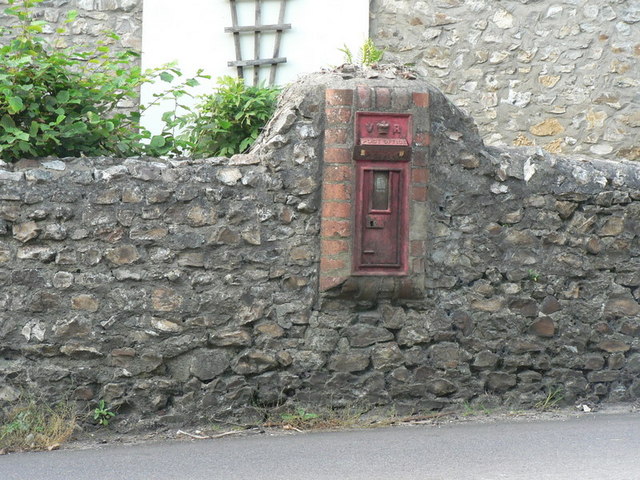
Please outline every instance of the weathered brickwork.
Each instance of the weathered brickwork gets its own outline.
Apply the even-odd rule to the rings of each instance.
[[[321,220],[321,233],[320,290],[325,291],[343,284],[351,296],[369,295],[394,297],[416,295],[424,286],[424,261],[426,232],[420,219],[426,217],[427,184],[428,174],[426,162],[429,140],[429,94],[425,92],[414,92],[407,88],[374,87],[366,85],[358,85],[352,89],[327,89],[325,96],[326,107],[325,111],[323,185]],[[386,286],[379,278],[357,279],[352,277],[355,229],[353,220],[356,216],[355,207],[356,172],[353,157],[354,133],[354,120],[356,112],[370,112],[411,113],[417,126],[412,134],[416,141],[410,146],[415,159],[410,163],[409,188],[409,235],[408,276],[395,281],[385,280]],[[339,119],[334,116],[336,107],[345,112]]]
[[[70,393],[82,405],[93,406],[101,398],[120,410],[120,428],[136,425],[140,417],[156,425],[232,415],[253,416],[284,401],[327,405],[394,405],[403,412],[460,408],[465,404],[532,406],[558,388],[568,402],[633,400],[640,397],[640,166],[635,162],[613,162],[584,157],[556,157],[536,148],[493,148],[484,146],[473,122],[430,85],[422,81],[359,78],[343,79],[339,73],[307,76],[285,91],[278,111],[251,154],[202,160],[82,159],[27,161],[0,169],[0,409],[12,404],[21,389],[35,389],[54,398]],[[413,268],[425,273],[419,296],[368,296],[351,289],[349,282],[328,282],[333,269],[347,277],[353,225],[349,208],[354,188],[350,175],[353,160],[339,152],[350,148],[351,124],[327,121],[327,111],[357,103],[372,108],[376,92],[387,92],[393,109],[394,92],[407,92],[403,105],[429,110],[429,128],[418,124],[417,131],[430,132],[428,147],[412,160],[413,201],[423,210],[411,220],[419,236],[409,239]]]
[[[371,35],[377,46],[385,49],[385,61],[411,64],[475,119],[486,142],[492,145],[538,145],[553,153],[586,153],[611,158],[640,159],[640,102],[636,93],[640,84],[640,3],[636,0],[620,0],[605,2],[589,0],[509,0],[497,2],[482,0],[373,0],[371,8]]]

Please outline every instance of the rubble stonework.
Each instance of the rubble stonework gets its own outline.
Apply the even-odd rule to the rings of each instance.
[[[394,405],[403,412],[460,408],[464,404],[531,406],[558,389],[567,402],[636,400],[640,393],[640,165],[634,162],[553,156],[539,148],[494,148],[483,145],[474,122],[425,81],[326,73],[306,77],[286,89],[277,112],[255,148],[249,154],[200,160],[111,159],[107,158],[23,161],[0,170],[0,408],[9,406],[22,390],[36,389],[54,399],[67,395],[91,407],[102,399],[119,410],[122,429],[143,417],[155,425],[233,415],[247,417],[284,402],[335,406]],[[325,155],[325,93],[360,89],[387,89],[393,105],[395,92],[428,92],[430,131],[424,215],[411,225],[424,233],[424,287],[419,298],[355,297],[342,284],[319,289],[323,171],[330,166]]]
[[[118,47],[140,51],[142,46],[142,0],[45,0],[34,7],[35,18],[47,22],[43,27],[42,36],[51,39],[57,45],[63,46],[80,45],[93,45],[100,41],[106,41],[105,32],[115,32],[120,38],[117,43]],[[0,16],[0,26],[8,26],[16,22],[15,17],[5,16],[3,12]],[[67,13],[73,10],[77,12],[76,19],[69,24],[66,23]],[[3,11],[8,4],[8,0],[0,0],[0,5]],[[55,30],[59,28],[63,28],[62,33]]]
[[[499,2],[450,0],[373,0],[371,7],[371,35],[377,46],[385,50],[385,61],[411,64],[461,108],[475,119],[486,142],[491,145],[538,145],[553,153],[585,153],[610,158],[640,159],[640,100],[637,95],[640,78],[640,3],[636,0],[601,2],[590,0],[508,0]]]

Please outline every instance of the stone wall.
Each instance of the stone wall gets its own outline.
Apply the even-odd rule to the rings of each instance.
[[[636,0],[620,0],[605,2],[582,0],[509,0],[497,2],[482,0],[372,0],[371,35],[377,45],[386,50],[385,61],[410,63],[475,119],[486,142],[491,145],[538,145],[553,153],[590,153],[609,158],[619,157],[635,160],[640,159],[640,100],[637,94],[640,75],[640,3]]]
[[[233,415],[247,418],[282,403],[331,405],[394,405],[402,412],[460,408],[464,404],[531,406],[558,388],[567,402],[630,400],[640,397],[640,166],[634,162],[614,162],[578,157],[555,157],[539,149],[501,149],[484,147],[474,124],[438,91],[423,81],[391,79],[389,70],[376,79],[355,78],[358,72],[311,75],[285,91],[278,112],[251,153],[230,158],[166,161],[147,159],[76,159],[23,161],[0,170],[0,407],[11,405],[21,389],[38,391],[55,398],[67,394],[89,408],[102,398],[123,414],[117,418],[122,428],[132,427],[142,417],[157,425]],[[413,223],[425,234],[423,271],[420,296],[360,295],[348,281],[319,285],[323,173],[334,166],[324,152],[326,114],[344,90],[388,93],[390,105],[398,105],[397,92],[428,108],[430,145],[426,161],[426,199]],[[324,229],[324,240],[343,233]]]
[[[116,160],[106,158],[23,161],[0,171],[0,402],[3,407],[14,400],[20,390],[35,391],[56,398],[68,394],[83,405],[103,398],[123,413],[182,412],[207,414],[254,404],[254,400],[271,401],[280,385],[299,382],[289,368],[308,323],[317,288],[318,178],[319,127],[304,118],[285,116],[271,126],[269,142],[256,154],[198,161]],[[318,111],[320,99],[309,94],[296,108],[299,112]]]
[[[371,403],[392,403],[402,410],[453,408],[463,402],[485,405],[507,404],[530,407],[545,399],[550,392],[560,391],[567,403],[630,400],[640,394],[640,352],[640,168],[636,162],[615,162],[583,157],[555,157],[538,148],[488,148],[482,145],[473,124],[436,91],[431,91],[430,111],[431,137],[428,167],[425,273],[427,287],[420,298],[406,301],[354,298],[349,282],[321,294],[316,331],[323,337],[330,358],[327,370],[315,373],[317,385],[326,382],[342,393],[337,403],[355,401],[363,396]],[[310,393],[310,401],[320,401],[322,393]]]
[[[105,32],[115,32],[121,37],[116,47],[141,51],[142,29],[142,0],[45,0],[34,9],[37,18],[48,22],[43,31],[44,38],[50,38],[53,43],[63,46],[78,45],[92,45],[99,41],[109,40],[105,37]],[[65,24],[67,13],[72,10],[78,11],[77,19],[69,25]],[[11,24],[15,17],[8,17],[2,12],[0,16],[0,26],[7,26]],[[8,4],[8,0],[0,0],[0,9],[4,10]],[[62,34],[56,32],[56,28],[65,28]]]

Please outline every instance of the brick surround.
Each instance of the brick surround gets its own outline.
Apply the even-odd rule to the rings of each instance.
[[[429,92],[412,92],[405,88],[359,86],[354,89],[326,89],[325,94],[325,118],[322,201],[320,274],[319,286],[320,292],[333,292],[360,298],[364,296],[413,297],[424,289],[426,242],[426,228],[420,220],[426,218],[429,174],[427,164],[430,139],[429,106]],[[411,169],[409,192],[409,252],[408,273],[397,277],[379,276],[353,276],[353,229],[355,214],[355,162],[351,159],[354,140],[354,123],[356,111],[369,112],[409,113],[413,115],[413,135]]]

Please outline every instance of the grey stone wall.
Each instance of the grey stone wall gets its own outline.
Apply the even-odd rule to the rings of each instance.
[[[460,408],[464,404],[531,406],[557,388],[568,402],[630,400],[640,397],[640,168],[637,163],[553,156],[539,149],[500,149],[484,147],[473,123],[431,85],[415,80],[415,91],[430,92],[431,139],[426,224],[425,288],[422,297],[402,300],[358,298],[341,286],[319,293],[318,280],[325,89],[346,89],[364,85],[381,88],[411,88],[409,80],[343,78],[339,73],[308,77],[285,91],[280,108],[255,149],[247,155],[202,160],[80,159],[25,161],[0,169],[0,409],[12,404],[21,389],[36,390],[54,398],[67,394],[89,408],[102,398],[120,411],[120,428],[131,428],[143,417],[152,425],[228,416],[259,417],[261,410],[284,403],[331,405],[394,405],[402,412]]]
[[[316,328],[326,345],[329,371],[318,371],[314,376],[318,385],[328,382],[338,405],[365,398],[372,403],[391,403],[410,412],[420,408],[454,408],[462,402],[533,406],[557,388],[568,402],[636,399],[640,388],[637,374],[640,316],[640,166],[634,161],[615,162],[585,157],[552,156],[540,148],[491,148],[483,146],[474,124],[436,90],[430,90],[431,148],[428,163],[427,253],[425,257],[426,292],[416,301],[384,302],[349,298],[350,291],[338,288],[321,296]],[[320,401],[322,394],[317,391],[309,394],[310,401]]]
[[[99,41],[108,41],[104,33],[108,31],[117,33],[121,37],[116,47],[141,51],[142,43],[142,0],[45,0],[34,9],[36,17],[48,22],[43,31],[44,38],[50,38],[53,43],[63,46],[78,45],[92,45]],[[15,17],[9,17],[4,14],[4,10],[8,5],[8,0],[0,0],[0,26],[10,26]],[[78,11],[77,19],[69,25],[65,24],[67,13],[72,10]],[[56,28],[65,28],[65,33],[56,33]]]
[[[203,415],[252,406],[254,401],[271,402],[280,387],[301,381],[287,370],[308,323],[316,289],[318,214],[317,156],[320,134],[317,125],[301,117],[284,116],[270,127],[270,139],[258,154],[195,161],[119,160],[105,158],[23,161],[0,171],[0,403],[3,408],[13,401],[21,390],[34,391],[56,399],[65,394],[85,405],[103,398],[123,413],[161,413]],[[319,111],[313,93],[294,106],[299,111]]]
[[[636,0],[620,0],[604,2],[585,0],[509,0],[497,2],[482,0],[372,0],[371,35],[377,45],[386,51],[385,61],[411,63],[456,104],[476,120],[486,142],[491,145],[538,145],[553,153],[588,153],[610,158],[640,159],[640,100],[637,94],[640,75],[640,3]]]

